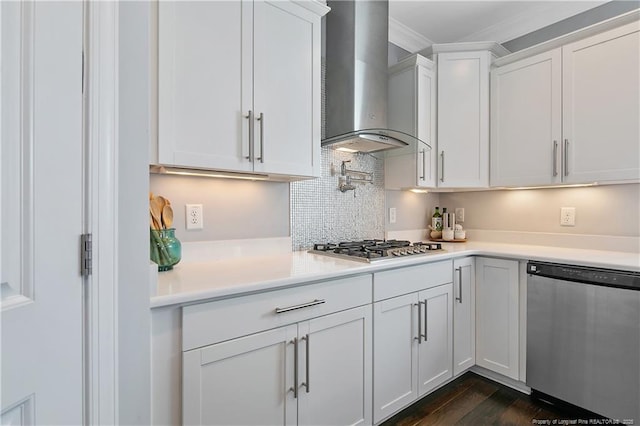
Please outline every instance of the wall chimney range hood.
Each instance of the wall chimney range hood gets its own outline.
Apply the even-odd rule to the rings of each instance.
[[[373,152],[404,147],[417,140],[414,136],[400,131],[387,128],[388,66],[388,0],[378,1],[329,0],[327,3],[331,10],[326,16],[326,65],[325,88],[326,95],[325,112],[325,129],[326,137],[322,141],[322,145],[350,152]]]

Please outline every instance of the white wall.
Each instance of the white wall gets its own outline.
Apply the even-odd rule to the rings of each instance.
[[[151,174],[149,190],[155,194],[169,199],[172,204],[174,212],[174,223],[177,238],[182,242],[195,241],[281,237],[289,236],[289,183],[277,182],[267,182]],[[200,230],[185,230],[185,204],[203,204],[204,228]]]
[[[409,191],[387,190],[385,194],[386,195],[385,226],[385,231],[393,231],[426,229],[431,222],[431,218],[436,206],[440,206],[441,197],[439,193],[416,193]],[[392,225],[389,221],[389,208],[396,207],[396,223]]]
[[[465,228],[491,230],[523,231],[612,236],[627,236],[636,237],[640,236],[640,184],[627,184],[589,187],[522,190],[508,190],[458,193],[440,193],[440,207],[448,207],[452,212],[455,207],[465,207]],[[576,207],[576,227],[560,226],[560,207]]]

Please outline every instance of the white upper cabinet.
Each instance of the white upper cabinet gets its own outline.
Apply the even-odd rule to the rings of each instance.
[[[472,52],[445,52],[437,54],[438,94],[438,118],[437,122],[438,148],[438,160],[439,164],[437,182],[438,186],[444,188],[487,187],[489,183],[489,73],[492,56],[489,51],[474,51]]]
[[[160,2],[158,22],[158,141],[157,158],[152,158],[152,162],[179,167],[260,173],[297,177],[320,176],[320,49],[321,45],[320,20],[328,8],[314,1],[301,2],[283,1],[256,1],[185,2]]]
[[[417,142],[405,148],[390,150],[386,152],[385,165],[385,188],[390,189],[397,189],[415,187],[435,187],[436,161],[435,139],[436,126],[435,91],[436,85],[434,63],[430,60],[419,55],[413,55],[390,68],[389,73],[388,124],[391,129],[402,131],[418,138],[422,142]]]
[[[614,181],[640,178],[640,23],[635,22],[616,29],[563,46],[563,140],[564,145],[563,180],[568,183]]]
[[[561,49],[556,49],[492,70],[491,77],[491,160],[490,166],[491,186],[540,185],[559,183],[561,179],[560,162],[560,152],[562,140],[561,117],[561,80],[562,64]]]
[[[546,52],[514,62],[507,57],[497,63],[504,64],[492,70],[491,186],[527,186],[566,183],[579,183],[632,181],[640,179],[640,24],[636,21],[562,46]]]

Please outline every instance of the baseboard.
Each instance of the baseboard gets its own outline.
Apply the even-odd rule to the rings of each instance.
[[[485,368],[476,365],[471,367],[469,371],[473,372],[481,376],[506,386],[523,393],[529,395],[531,394],[531,389],[524,383],[510,378],[494,372]]]

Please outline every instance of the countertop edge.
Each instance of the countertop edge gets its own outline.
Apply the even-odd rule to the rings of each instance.
[[[447,252],[424,256],[408,257],[387,262],[373,263],[361,263],[349,260],[340,260],[345,269],[331,270],[299,276],[237,283],[228,286],[150,297],[150,309],[166,307],[174,305],[183,305],[228,298],[309,284],[316,282],[405,267],[472,256],[496,257],[521,261],[541,261],[638,272],[640,268],[640,255],[632,253],[577,249],[566,249],[562,248],[495,243],[470,242],[463,244],[446,244]],[[638,264],[611,261],[611,257],[617,255],[625,257],[638,256]],[[552,254],[543,254],[544,251],[556,252]]]

